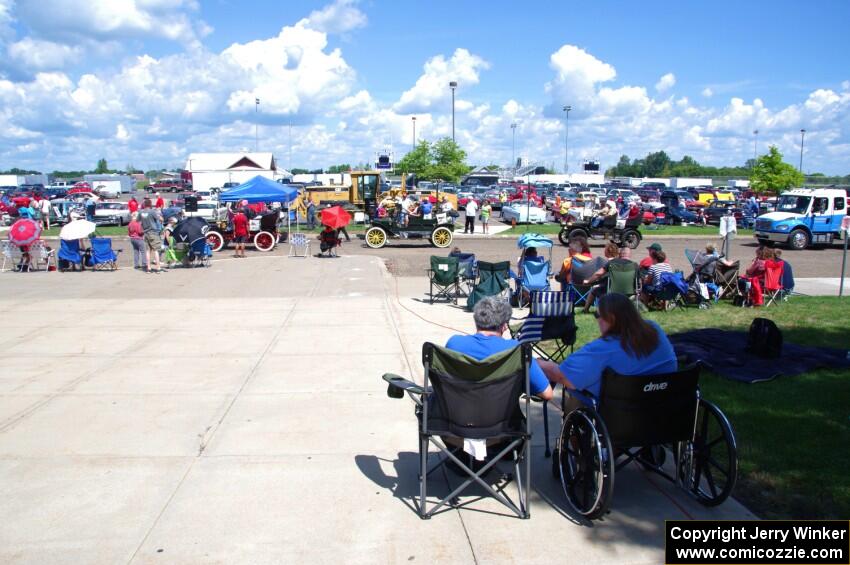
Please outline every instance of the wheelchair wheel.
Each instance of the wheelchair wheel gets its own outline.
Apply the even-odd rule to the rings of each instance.
[[[589,519],[596,519],[606,512],[613,494],[614,480],[613,452],[605,425],[593,409],[581,408],[571,412],[565,417],[555,454],[555,458],[560,469],[560,478],[567,500],[574,510]]]
[[[700,398],[697,418],[695,436],[693,441],[679,443],[680,456],[678,473],[681,485],[704,506],[717,506],[726,500],[733,490],[737,480],[737,469],[738,465],[736,441],[730,424],[720,409],[709,401]]]

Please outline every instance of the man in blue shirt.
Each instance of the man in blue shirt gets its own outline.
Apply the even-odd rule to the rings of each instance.
[[[476,333],[472,335],[457,335],[450,338],[446,344],[446,348],[468,355],[478,360],[484,359],[494,354],[516,347],[518,342],[512,339],[506,339],[502,337],[506,330],[512,313],[509,303],[502,299],[490,296],[480,300],[475,306],[473,313],[476,329]],[[530,392],[542,399],[547,400],[552,398],[553,392],[548,380],[536,359],[531,359],[529,376]]]
[[[433,208],[431,203],[428,198],[423,199],[421,204],[420,211],[423,217],[424,218],[432,213]]]

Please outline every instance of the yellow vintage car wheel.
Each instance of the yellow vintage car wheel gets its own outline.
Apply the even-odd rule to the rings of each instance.
[[[367,246],[374,249],[378,249],[384,246],[387,240],[387,234],[381,227],[372,227],[365,233],[365,239]]]
[[[438,227],[432,232],[431,239],[433,245],[439,248],[445,248],[451,245],[453,239],[453,235],[451,231],[447,228],[443,227]]]

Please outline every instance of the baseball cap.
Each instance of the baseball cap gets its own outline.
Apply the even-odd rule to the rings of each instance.
[[[655,251],[662,251],[662,246],[658,243],[653,243],[647,247],[647,249]]]

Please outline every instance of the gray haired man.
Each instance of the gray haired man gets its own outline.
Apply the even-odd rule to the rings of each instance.
[[[506,300],[492,296],[481,299],[474,307],[473,316],[476,328],[476,333],[471,335],[457,335],[450,338],[446,344],[446,348],[468,355],[476,360],[482,360],[492,355],[512,348],[518,345],[518,341],[502,337],[507,329],[512,312],[511,306]],[[531,393],[545,400],[550,400],[554,394],[547,378],[536,359],[532,359],[529,376]]]

